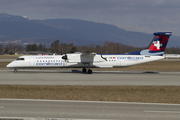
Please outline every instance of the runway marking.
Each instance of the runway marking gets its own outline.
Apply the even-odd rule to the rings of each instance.
[[[0,98],[0,100],[4,100],[17,101],[33,101],[38,102],[36,101],[47,102],[70,102],[85,103],[100,103],[109,104],[107,103],[112,104],[131,104],[134,105],[132,104],[137,105],[139,104],[140,105],[157,105],[172,106],[180,106],[180,104],[172,104],[168,103],[170,104],[166,103],[147,103],[133,102],[116,102],[102,101],[85,101],[71,100],[54,100],[40,99],[12,99]]]
[[[12,120],[17,119],[30,120],[94,120],[92,119],[81,119],[67,118],[48,118],[34,117],[1,117],[0,115],[0,119],[14,119]],[[96,120],[104,120],[102,119],[93,119]]]
[[[144,112],[151,113],[169,113],[176,114],[180,114],[180,111],[154,111],[148,110],[144,110]]]

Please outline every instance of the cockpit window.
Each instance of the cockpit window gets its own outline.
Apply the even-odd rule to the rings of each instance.
[[[18,58],[15,60],[24,60],[24,58]]]

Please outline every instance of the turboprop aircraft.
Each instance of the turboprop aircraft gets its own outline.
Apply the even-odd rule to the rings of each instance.
[[[172,32],[156,32],[155,34],[154,32],[154,37],[148,48],[143,50],[133,52],[122,54],[105,54],[87,53],[83,53],[77,52],[72,54],[56,55],[37,55],[21,56],[7,65],[8,68],[13,68],[16,73],[18,68],[82,68],[82,72],[86,73],[88,68],[88,72],[90,75],[93,71],[89,68],[106,68],[121,67],[125,67],[139,64],[154,61],[159,60],[164,58],[163,55],[170,36],[172,35]]]

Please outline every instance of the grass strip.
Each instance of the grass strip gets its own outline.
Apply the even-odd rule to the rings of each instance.
[[[180,86],[53,86],[33,85],[0,85],[0,98],[4,98],[25,99],[41,99],[62,100],[73,100],[94,101],[106,101],[125,102],[134,102],[155,103],[169,103],[180,104]]]

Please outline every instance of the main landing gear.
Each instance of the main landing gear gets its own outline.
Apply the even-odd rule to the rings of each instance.
[[[87,71],[86,67],[85,69],[84,67],[82,70],[83,73],[86,73]],[[89,67],[88,72],[88,74],[92,74],[92,71]]]

